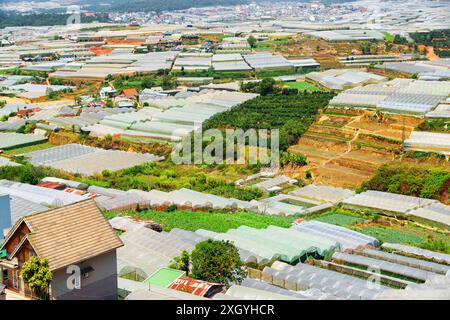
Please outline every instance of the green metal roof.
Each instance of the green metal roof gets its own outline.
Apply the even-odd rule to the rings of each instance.
[[[150,276],[143,282],[151,285],[155,285],[166,288],[170,286],[172,283],[185,274],[185,272],[183,271],[178,270],[169,268],[161,268]]]

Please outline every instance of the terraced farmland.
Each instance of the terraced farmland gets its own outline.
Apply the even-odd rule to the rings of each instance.
[[[358,110],[334,109],[330,108],[324,111],[316,121],[301,138],[296,145],[291,146],[290,151],[294,153],[302,153],[308,157],[308,165],[302,168],[285,168],[285,173],[291,176],[303,178],[307,170],[312,172],[314,182],[349,188],[356,188],[363,182],[369,179],[374,172],[383,164],[393,161],[400,153],[402,148],[402,139],[409,136],[414,127],[423,121],[419,118],[410,116],[379,114],[373,112]]]

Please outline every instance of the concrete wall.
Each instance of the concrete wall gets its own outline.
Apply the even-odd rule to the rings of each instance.
[[[90,265],[95,271],[90,272],[87,278],[82,274],[81,277],[81,289],[74,289],[70,290],[67,285],[67,281],[71,275],[67,273],[67,269],[65,268],[54,272],[51,286],[52,298],[59,300],[115,300],[118,298],[117,279],[117,269],[116,250],[113,251],[77,264],[82,269]]]

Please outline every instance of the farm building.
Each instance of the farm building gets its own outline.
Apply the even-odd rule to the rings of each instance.
[[[47,259],[53,276],[50,286],[49,294],[51,299],[63,300],[86,299],[113,300],[117,299],[117,278],[116,249],[122,246],[120,239],[116,236],[98,208],[92,200],[79,203],[27,216],[20,219],[8,233],[0,249],[7,251],[7,257],[0,259],[2,282],[7,282],[9,288],[24,296],[30,296],[31,291],[22,279],[21,272],[22,265],[33,256]],[[81,290],[71,290],[67,285],[67,271],[69,266],[77,266],[84,275],[81,279]]]

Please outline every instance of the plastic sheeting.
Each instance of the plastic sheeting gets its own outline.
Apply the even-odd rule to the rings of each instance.
[[[450,266],[440,264],[404,256],[390,253],[382,251],[365,248],[360,253],[369,257],[399,264],[416,268],[423,270],[446,275],[445,274],[450,270]]]
[[[313,221],[305,221],[299,224],[295,225],[291,228],[305,234],[312,234],[318,236],[324,237],[331,240],[338,242],[343,250],[348,249],[355,249],[359,247],[364,247],[368,245],[375,246],[379,246],[379,241],[375,238],[357,232],[346,228],[334,225],[312,220]]]
[[[285,281],[305,290],[313,288],[318,289],[323,292],[329,293],[339,298],[352,300],[367,299],[373,299],[388,288],[383,286],[370,286],[366,280],[358,278],[332,271],[305,264],[299,264],[294,267],[284,263],[279,262],[275,262],[272,266],[264,268],[263,273],[274,278],[276,280]]]
[[[331,300],[338,299],[331,294],[325,293],[319,290],[315,289],[310,289],[303,291],[293,291],[289,290],[258,280],[249,278],[245,278],[241,284],[242,286],[276,293],[284,295],[298,298],[302,299],[315,300],[325,300],[323,299]]]
[[[377,269],[395,274],[409,277],[417,280],[424,281],[434,273],[427,271],[399,264],[377,259],[367,257],[358,255],[337,252],[333,254],[333,259],[344,262]]]
[[[446,263],[450,265],[450,254],[446,254],[432,251],[411,246],[394,243],[383,243],[382,246],[384,248],[391,249],[403,253],[434,260],[440,262]]]
[[[407,212],[422,206],[436,202],[436,200],[433,200],[402,195],[384,192],[370,190],[346,199],[342,202],[345,204],[355,205],[358,206],[378,209],[395,212],[403,213],[407,213]]]
[[[202,236],[219,240],[228,240],[233,242],[238,248],[246,250],[269,261],[273,259],[281,259],[288,262],[294,262],[308,254],[317,254],[323,256],[339,247],[338,243],[322,237],[311,235],[305,235],[294,230],[271,226],[265,229],[256,229],[244,226],[235,229],[231,229],[226,233],[217,233],[205,230],[197,230],[196,233]]]
[[[325,201],[333,203],[338,203],[345,199],[355,195],[355,192],[351,190],[329,186],[311,184],[311,185],[291,191],[290,194],[297,196],[299,196],[316,200]]]

